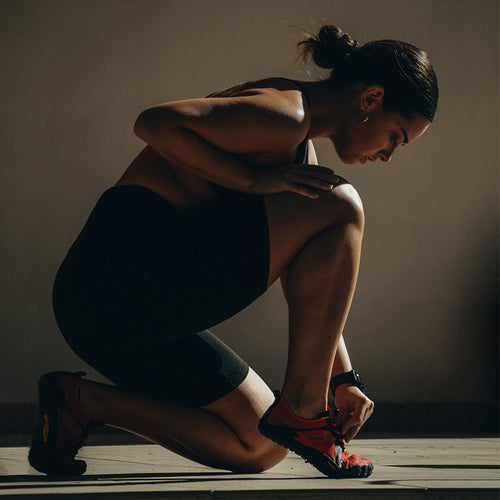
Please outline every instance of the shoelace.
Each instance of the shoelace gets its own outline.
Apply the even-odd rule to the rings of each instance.
[[[336,420],[332,417],[326,417],[327,428],[335,438],[335,442],[336,444],[341,446],[343,451],[345,450],[345,446],[344,437],[339,427],[335,421]]]
[[[332,410],[329,406],[327,410],[318,414],[317,418],[326,418],[326,425],[324,429],[329,431],[335,438],[335,442],[342,447],[342,450],[346,450],[345,449],[344,437],[336,421],[336,417],[338,416],[338,411],[337,409],[332,417]]]

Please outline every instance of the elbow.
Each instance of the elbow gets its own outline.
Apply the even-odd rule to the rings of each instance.
[[[144,120],[144,112],[142,112],[136,119],[133,130],[134,130],[134,134],[138,137],[142,139],[142,132]]]
[[[174,124],[175,117],[171,110],[163,106],[161,107],[160,106],[147,109],[139,114],[134,125],[134,131],[135,135],[149,144],[157,140],[159,136],[164,135],[165,131],[172,125]]]
[[[134,124],[134,134],[139,138],[146,142],[150,142],[149,141],[153,127],[152,113],[151,111],[153,108],[144,111],[140,113],[136,120]]]

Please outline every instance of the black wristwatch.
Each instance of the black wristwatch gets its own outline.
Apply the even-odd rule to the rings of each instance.
[[[352,370],[348,372],[346,372],[331,378],[331,382],[330,383],[333,394],[334,394],[337,387],[344,383],[348,383],[357,387],[364,393],[364,387],[361,379],[359,374],[356,370]]]

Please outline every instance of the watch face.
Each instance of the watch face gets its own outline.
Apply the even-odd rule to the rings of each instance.
[[[352,370],[352,371],[344,373],[333,378],[334,389],[335,388],[342,384],[346,383],[351,384],[359,388],[364,393],[364,388],[359,374],[356,370]]]

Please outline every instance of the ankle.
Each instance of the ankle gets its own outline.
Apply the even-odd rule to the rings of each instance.
[[[324,398],[320,398],[308,395],[294,393],[283,390],[282,396],[286,401],[291,411],[298,417],[305,419],[315,419],[321,413],[326,411],[328,407],[326,395]]]

